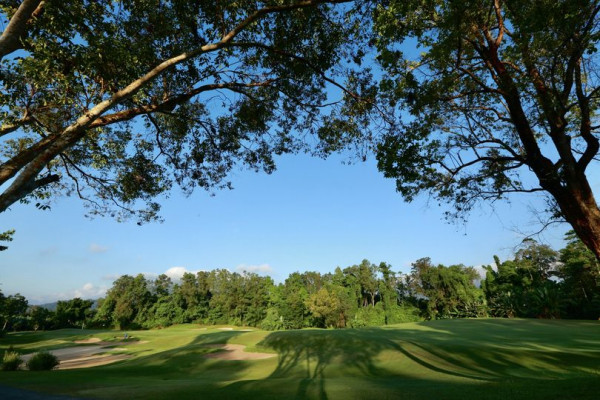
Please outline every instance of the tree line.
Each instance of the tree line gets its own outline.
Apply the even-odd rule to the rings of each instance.
[[[297,329],[309,327],[334,328],[377,326],[429,319],[488,317],[509,317],[597,319],[600,315],[600,267],[594,254],[570,231],[565,247],[558,252],[533,240],[526,240],[512,259],[502,262],[495,256],[495,266],[484,266],[484,278],[475,268],[462,265],[434,265],[428,257],[413,262],[410,274],[395,273],[388,263],[373,264],[367,260],[343,269],[338,266],[333,273],[308,272],[294,272],[282,283],[276,285],[271,277],[245,272],[239,273],[221,269],[184,274],[177,283],[163,273],[153,280],[141,274],[136,276],[124,275],[117,279],[105,297],[96,301],[77,298],[57,303],[56,312],[37,306],[28,306],[27,300],[19,294],[8,296],[0,295],[0,313],[2,330],[31,330],[73,327],[94,327],[127,329],[164,327],[182,323],[225,324],[252,326],[270,330]]]

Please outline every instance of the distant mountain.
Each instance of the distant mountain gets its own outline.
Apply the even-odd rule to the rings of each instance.
[[[45,308],[50,311],[56,311],[57,306],[57,302],[53,302],[49,303],[46,303],[37,305],[40,307]],[[93,306],[92,304],[92,309],[96,309],[98,305],[98,299],[90,299],[94,301]]]
[[[37,306],[44,308],[45,308],[50,311],[56,311],[57,306],[57,302],[52,302],[50,303],[40,304]]]

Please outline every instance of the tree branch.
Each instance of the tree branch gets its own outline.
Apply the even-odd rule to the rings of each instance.
[[[24,0],[19,7],[11,19],[8,25],[0,37],[0,60],[7,55],[21,48],[22,48],[22,40],[26,34],[28,21],[34,16],[40,13],[43,7],[45,2],[41,0]]]
[[[55,174],[49,174],[39,179],[27,182],[25,185],[21,185],[17,190],[7,191],[0,196],[0,204],[7,204],[6,208],[12,204],[20,200],[29,194],[38,189],[42,187],[58,181],[60,180],[60,176]]]
[[[265,15],[314,6],[325,3],[344,3],[352,0],[303,0],[296,3],[286,5],[265,7],[254,12],[247,17],[217,42],[204,45],[192,51],[183,53],[164,61],[146,73],[146,74],[115,93],[108,99],[101,102],[80,117],[72,124],[57,135],[52,135],[31,147],[41,151],[28,152],[27,156],[20,154],[0,167],[0,185],[13,177],[20,171],[18,175],[0,198],[0,212],[4,211],[11,204],[10,200],[33,180],[46,165],[59,154],[73,145],[83,137],[94,121],[115,105],[132,96],[164,72],[183,62],[194,58],[200,55],[218,50],[227,47],[238,34]],[[18,158],[20,162],[16,163],[14,158]]]
[[[239,89],[257,87],[267,86],[274,82],[274,79],[261,82],[243,83],[236,82],[213,84],[207,84],[191,90],[186,93],[171,97],[162,103],[157,104],[145,105],[129,109],[115,113],[102,116],[96,119],[89,127],[94,128],[108,125],[133,119],[134,117],[145,114],[150,114],[155,112],[170,111],[175,107],[189,100],[200,93],[213,90],[223,89],[227,89],[239,92]]]
[[[589,99],[584,93],[581,72],[581,66],[579,62],[575,71],[576,93],[581,113],[580,134],[585,141],[587,146],[583,154],[577,163],[583,172],[597,154],[600,149],[600,144],[598,140],[591,132],[591,125]]]

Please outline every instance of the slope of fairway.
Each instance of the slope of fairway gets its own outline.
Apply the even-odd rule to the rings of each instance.
[[[160,330],[130,332],[133,344],[115,348],[114,353],[130,354],[130,359],[106,366],[84,369],[44,372],[17,371],[0,373],[0,383],[35,390],[91,398],[121,399],[290,398],[349,399],[355,398],[438,399],[597,399],[600,380],[600,324],[596,321],[556,321],[482,319],[478,320],[452,320],[405,324],[382,328],[335,330],[307,330],[278,332],[227,330],[186,325]],[[0,342],[2,348],[12,345],[21,352],[37,351],[42,348],[60,348],[75,345],[74,340],[94,337],[107,341],[122,341],[123,333],[113,331],[86,331],[64,330],[52,332],[10,334]],[[276,353],[276,357],[247,360],[233,360],[205,356],[223,350],[216,344],[246,345],[245,351],[257,353]],[[239,346],[229,346],[237,351],[241,351]]]

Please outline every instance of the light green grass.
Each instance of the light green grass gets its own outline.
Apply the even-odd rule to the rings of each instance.
[[[481,319],[477,320],[451,320],[404,324],[390,327],[340,330],[310,330],[277,332],[206,329],[193,325],[183,325],[161,330],[127,332],[136,340],[149,342],[133,344],[120,351],[132,354],[134,358],[111,365],[86,369],[44,372],[17,371],[0,373],[0,383],[36,390],[90,398],[123,399],[214,399],[243,398],[278,399],[287,398],[354,399],[597,399],[600,391],[600,324],[596,321],[556,321]],[[0,349],[12,344],[18,351],[28,352],[67,346],[77,339],[96,337],[108,340],[122,340],[123,332],[105,331],[62,330],[53,332],[10,334],[2,339]],[[277,358],[250,361],[230,361],[203,358],[207,352],[219,351],[205,344],[230,343],[247,345],[249,351],[277,352]]]

